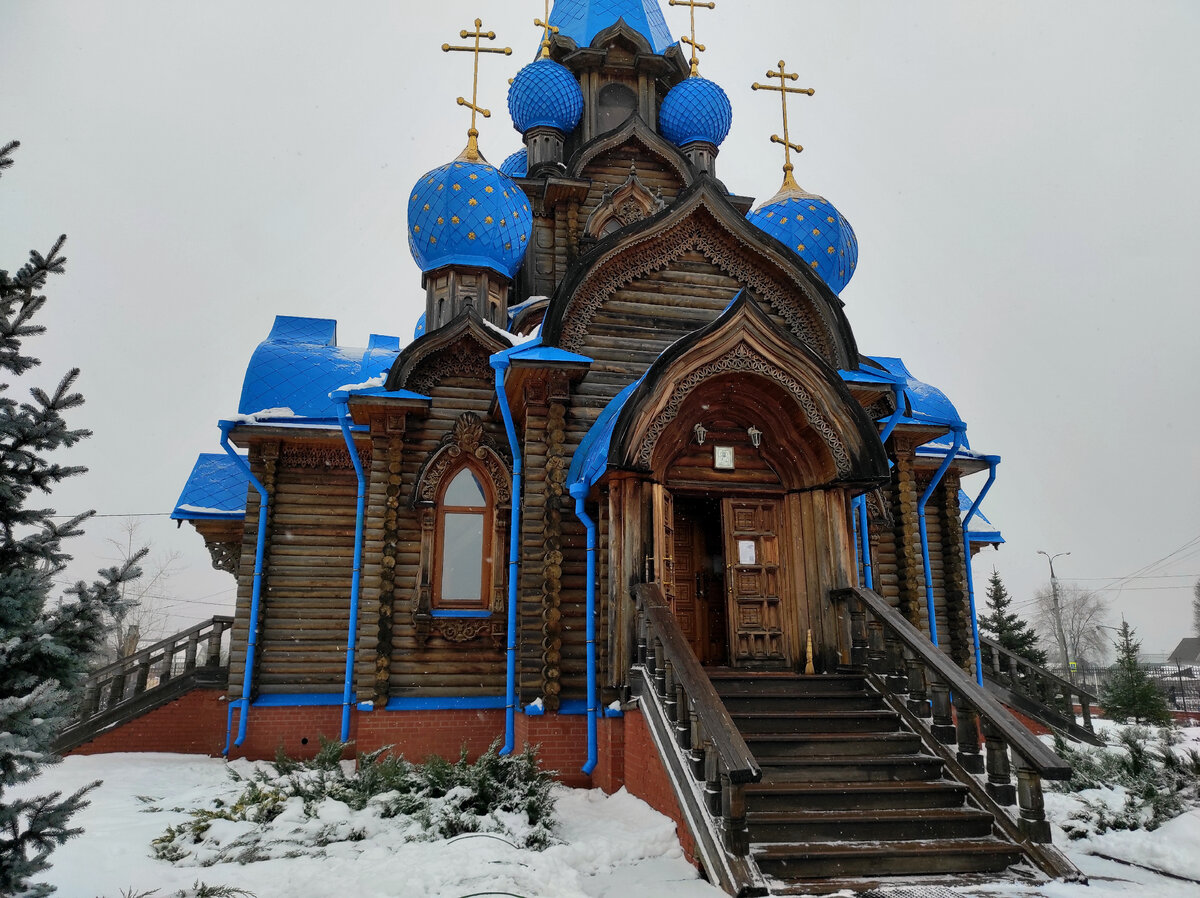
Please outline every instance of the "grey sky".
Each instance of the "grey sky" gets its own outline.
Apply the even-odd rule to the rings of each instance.
[[[944,389],[968,422],[972,445],[1005,457],[985,511],[1003,530],[1009,545],[976,559],[979,588],[994,563],[1020,603],[1047,580],[1041,550],[1073,552],[1055,565],[1060,577],[1101,588],[1200,536],[1199,315],[1189,272],[1200,234],[1197,174],[1200,7],[1194,3],[1026,2],[813,3],[806,0],[720,0],[716,13],[698,13],[704,74],[726,87],[735,107],[734,127],[719,159],[719,174],[735,192],[768,198],[779,186],[778,102],[748,87],[781,57],[817,95],[793,103],[793,137],[806,147],[795,172],[801,185],[832,200],[854,225],[860,242],[860,267],[843,297],[863,352],[903,357],[915,375]],[[481,125],[483,152],[497,164],[520,145],[504,107],[508,78],[535,53],[540,0],[517,2],[71,2],[0,0],[0,140],[21,139],[16,165],[0,180],[0,266],[12,269],[68,232],[69,273],[51,282],[47,336],[36,343],[46,381],[79,364],[88,405],[71,420],[97,434],[71,456],[93,470],[54,495],[58,510],[169,512],[199,451],[217,451],[216,419],[235,412],[246,362],[278,313],[338,318],[341,343],[363,346],[371,332],[410,336],[424,299],[405,236],[406,197],[415,179],[462,149],[468,118],[453,100],[470,89],[470,59],[439,50],[478,14],[516,53],[484,59],[481,99],[495,114]],[[1189,597],[1200,568],[1199,542],[1154,573],[1107,594],[1153,650],[1167,650],[1190,629]],[[186,553],[172,624],[196,621],[232,605],[233,579],[211,570],[199,535],[147,517],[142,530],[158,547]],[[106,518],[75,546],[78,577],[96,568],[119,521]],[[673,31],[684,33],[686,11],[665,9]]]

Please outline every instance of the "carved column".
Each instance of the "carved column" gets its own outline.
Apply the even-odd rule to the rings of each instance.
[[[967,564],[958,501],[960,478],[958,472],[951,469],[946,474],[934,497],[941,523],[943,564],[943,585],[948,623],[950,631],[948,638],[951,658],[968,673],[974,673],[974,650],[967,580]]]
[[[920,497],[914,466],[914,447],[911,441],[892,438],[895,463],[893,472],[891,504],[895,520],[895,546],[899,585],[899,611],[915,626],[922,626],[922,610],[925,604],[924,573],[919,530],[918,505]]]
[[[386,441],[386,481],[381,562],[373,700],[376,707],[382,709],[390,696],[390,672],[393,648],[393,629],[395,605],[395,573],[397,549],[399,540],[399,511],[402,474],[403,438],[397,434]]]
[[[565,487],[568,465],[565,455],[566,407],[561,397],[555,397],[549,404],[546,421],[545,440],[546,457],[545,468],[545,511],[543,537],[542,580],[542,661],[543,695],[547,710],[557,710],[560,702],[562,667],[562,584],[563,564],[562,541],[562,518],[568,499]]]

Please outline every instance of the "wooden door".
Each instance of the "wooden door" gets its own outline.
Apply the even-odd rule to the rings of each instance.
[[[730,644],[730,661],[735,667],[785,668],[791,665],[791,650],[786,635],[781,587],[780,554],[780,502],[770,499],[723,499],[722,516],[725,540],[726,582]]]
[[[654,484],[652,493],[653,497],[654,539],[653,551],[654,567],[654,578],[661,586],[665,597],[674,611],[676,600],[675,569],[674,555],[675,529],[674,501],[672,494],[661,484]]]

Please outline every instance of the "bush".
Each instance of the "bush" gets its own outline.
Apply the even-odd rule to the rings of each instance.
[[[280,754],[273,764],[258,768],[247,780],[231,770],[231,778],[245,785],[230,803],[216,798],[210,807],[191,810],[187,821],[169,828],[152,843],[156,857],[178,863],[204,866],[224,862],[248,863],[273,857],[312,855],[313,848],[370,838],[383,828],[379,821],[392,821],[386,828],[414,841],[444,839],[470,833],[497,833],[509,838],[516,847],[542,849],[551,843],[553,823],[552,774],[538,768],[535,748],[503,758],[497,754],[498,741],[473,764],[467,761],[465,749],[455,763],[435,756],[418,766],[386,749],[358,756],[357,769],[348,772],[341,759],[347,746],[325,741],[313,761],[299,762]]]

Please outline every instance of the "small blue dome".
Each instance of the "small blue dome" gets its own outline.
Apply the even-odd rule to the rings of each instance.
[[[528,170],[528,152],[526,148],[523,148],[507,157],[500,167],[501,173],[511,178],[522,178],[527,176]]]
[[[853,276],[857,264],[858,246],[856,237],[850,224],[828,200],[806,192],[799,188],[786,186],[780,193],[747,215],[749,221],[796,252],[811,269],[818,274],[834,293],[840,293]]]
[[[420,317],[414,329],[414,339],[417,339],[425,335],[427,327],[427,314],[423,313]]]
[[[666,138],[679,147],[701,140],[719,147],[731,129],[733,113],[731,103],[725,91],[715,83],[702,77],[691,77],[676,85],[666,96],[659,110],[659,129]]]
[[[580,85],[568,69],[551,59],[541,58],[523,68],[515,77],[508,94],[508,106],[515,129],[523,134],[535,126],[551,127],[568,134],[576,128],[582,116],[584,101]]]
[[[520,268],[532,231],[532,217],[527,198],[513,181],[481,157],[471,162],[465,154],[454,161],[427,173],[415,185],[409,202],[408,223],[410,250],[424,273],[450,264],[488,268],[512,278]]]

